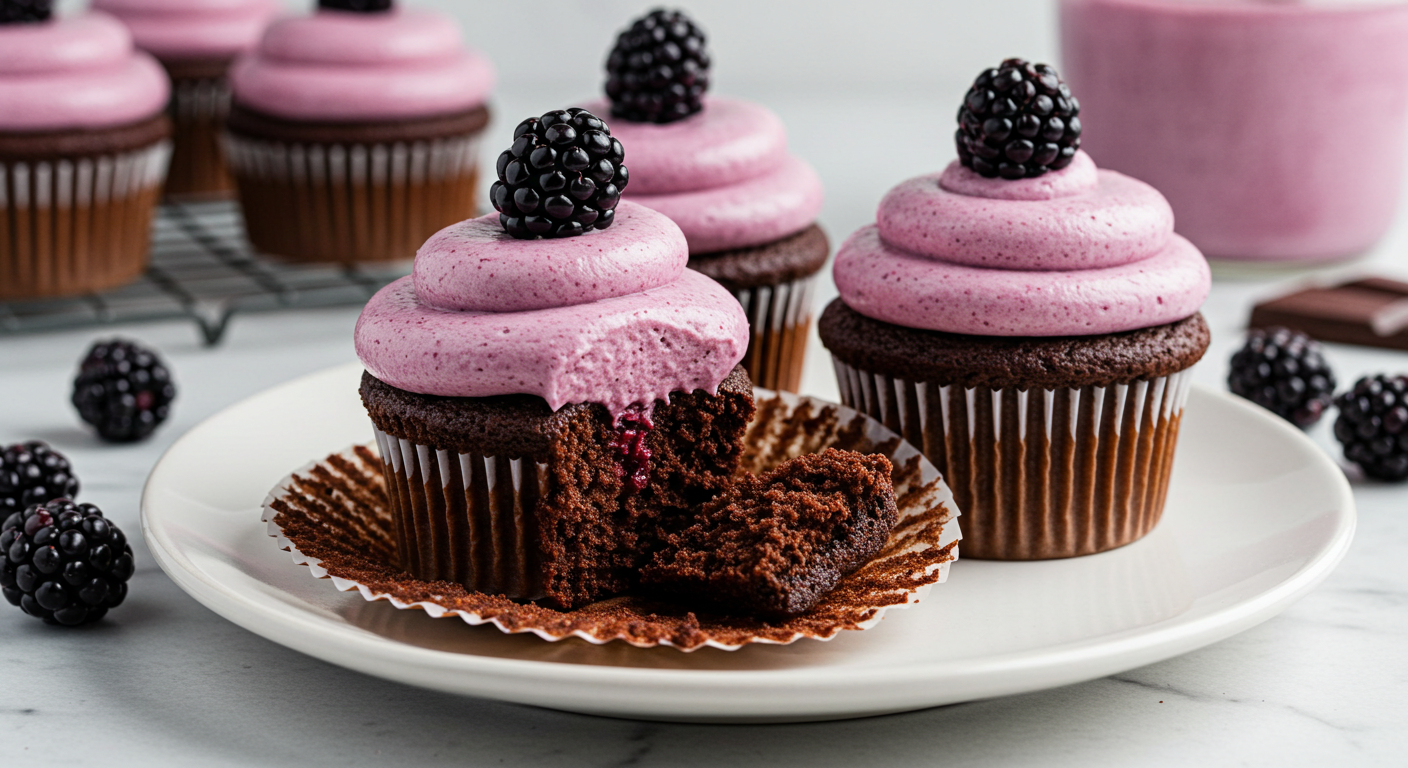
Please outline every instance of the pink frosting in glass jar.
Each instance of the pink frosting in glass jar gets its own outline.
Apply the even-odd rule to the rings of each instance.
[[[0,25],[0,131],[21,132],[102,128],[128,124],[152,117],[166,108],[170,86],[166,74],[151,56],[134,49],[129,32],[112,17],[95,12],[38,23]]]
[[[280,11],[281,5],[274,0],[93,0],[92,7],[114,15],[126,25],[138,47],[164,60],[228,59],[255,46],[267,25]]]
[[[296,120],[344,122],[412,119],[461,112],[484,104],[496,77],[490,61],[462,45],[457,25],[447,16],[428,11],[397,8],[385,13],[358,13],[324,10],[310,16],[282,19],[271,24],[257,48],[240,58],[229,73],[235,100],[243,106],[269,115]]]

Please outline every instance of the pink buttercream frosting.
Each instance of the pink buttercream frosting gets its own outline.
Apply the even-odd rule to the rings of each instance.
[[[669,124],[637,123],[608,118],[614,136],[631,149],[630,182],[624,194],[636,202],[666,213],[684,231],[691,253],[700,254],[759,245],[799,232],[814,222],[823,205],[823,189],[818,175],[803,161],[788,153],[785,129],[780,119],[766,107],[741,100],[707,96],[701,113]],[[603,100],[584,105],[596,114],[610,116],[610,105]]]
[[[164,60],[227,59],[256,46],[265,28],[282,8],[275,0],[93,0],[92,7],[118,17],[129,29],[137,46]]]
[[[1210,290],[1210,273],[1201,252],[1173,231],[1173,216],[1165,199],[1147,185],[1114,172],[1100,170],[1081,152],[1070,166],[1041,178],[1014,182],[979,177],[956,163],[942,174],[910,180],[893,189],[880,204],[876,225],[865,227],[848,239],[837,253],[834,276],[844,302],[854,310],[873,318],[909,327],[955,333],[998,336],[1056,336],[1113,333],[1175,322],[1196,312]]]
[[[494,216],[458,223],[431,238],[418,254],[415,273],[382,289],[367,303],[355,331],[357,354],[369,372],[392,386],[423,394],[476,397],[521,393],[542,396],[553,410],[572,402],[596,402],[618,417],[634,406],[649,407],[676,391],[704,390],[713,393],[745,353],[749,336],[748,321],[736,299],[718,283],[683,266],[688,254],[682,233],[665,216],[630,202],[621,202],[612,227],[575,238],[555,240],[516,240],[488,231]]]
[[[456,24],[445,15],[428,11],[395,9],[384,13],[319,12],[311,16],[281,19],[270,26],[256,49],[237,60],[230,75],[235,101],[249,108],[275,116],[299,120],[353,121],[410,119],[461,112],[484,104],[493,86],[495,71],[486,58],[463,47]]]
[[[118,21],[102,13],[88,13],[73,17],[60,17],[44,23],[0,25],[0,131],[22,132],[113,127],[149,118],[163,110],[169,97],[169,82],[165,73],[152,57],[134,49],[130,34]]]

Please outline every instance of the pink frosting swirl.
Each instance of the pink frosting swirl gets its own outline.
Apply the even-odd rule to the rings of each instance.
[[[93,0],[92,7],[118,17],[129,29],[137,46],[164,60],[227,59],[254,47],[268,24],[278,13],[281,6],[274,0]]]
[[[682,232],[663,215],[629,202],[621,202],[612,228],[564,240],[516,240],[493,233],[495,215],[453,225],[430,239],[418,253],[415,273],[382,289],[369,302],[358,321],[355,336],[358,355],[369,372],[390,385],[422,394],[475,397],[522,393],[542,396],[553,410],[574,402],[600,402],[617,418],[633,406],[651,407],[674,391],[714,391],[747,351],[748,321],[736,299],[717,282],[684,267],[688,254]]]
[[[669,215],[684,231],[692,255],[759,245],[799,232],[814,222],[823,204],[823,189],[818,175],[803,161],[788,153],[786,134],[781,119],[763,106],[740,100],[708,96],[702,112],[671,124],[636,123],[620,120],[611,121],[612,133],[631,149],[631,178],[625,197]],[[585,105],[596,114],[610,115],[610,105],[601,100]]]
[[[1035,179],[1014,182],[983,178],[954,162],[943,174],[904,181],[882,200],[875,225],[858,230],[838,251],[833,274],[845,304],[866,316],[908,327],[964,334],[999,336],[1073,336],[1120,332],[1178,321],[1195,313],[1210,290],[1210,272],[1199,250],[1173,232],[1173,217],[1166,200],[1148,185],[1115,172],[1100,170],[1081,152],[1069,167]]]
[[[0,131],[19,132],[103,128],[130,123],[152,117],[163,110],[169,97],[169,81],[164,71],[150,56],[134,49],[130,34],[118,21],[102,13],[90,13],[41,23],[0,25]]]
[[[395,9],[384,13],[319,12],[311,16],[282,19],[271,25],[256,49],[238,60],[229,75],[236,101],[249,108],[275,116],[298,120],[354,121],[411,119],[464,111],[485,103],[496,78],[488,59],[463,47],[457,26],[445,15],[428,11]]]

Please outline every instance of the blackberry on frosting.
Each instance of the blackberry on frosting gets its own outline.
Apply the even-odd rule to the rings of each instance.
[[[319,0],[318,5],[320,9],[370,13],[391,11],[393,4],[393,0]]]
[[[612,103],[612,116],[635,122],[670,123],[702,111],[702,95],[708,89],[710,61],[704,32],[683,12],[655,9],[621,32],[606,64],[608,77],[605,90]]]
[[[963,165],[986,177],[1001,177],[1007,179],[1029,178],[1066,167],[1071,162],[1080,146],[1081,126],[1079,116],[1079,104],[1054,68],[1045,64],[1033,64],[1019,58],[1013,58],[980,74],[966,95],[958,114],[959,127],[955,134],[959,159]]]
[[[629,180],[622,145],[604,121],[582,108],[573,108],[548,112],[540,117],[524,119],[515,129],[513,144],[497,158],[497,180],[490,189],[490,197],[505,231],[515,238],[566,237],[609,227],[615,219],[615,209]]]
[[[0,0],[0,24],[41,22],[49,19],[52,14],[52,0]]]

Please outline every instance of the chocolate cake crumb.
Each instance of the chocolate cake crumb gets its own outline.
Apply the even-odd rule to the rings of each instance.
[[[703,505],[695,514],[692,526],[669,538],[641,573],[641,584],[648,589],[692,605],[702,604],[768,619],[791,617],[811,608],[843,578],[869,560],[883,545],[898,518],[891,478],[892,464],[882,455],[829,449],[790,460],[765,475],[741,477],[719,497]]]

